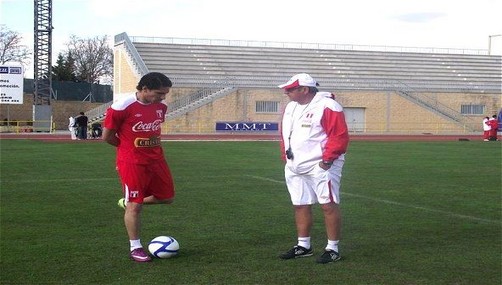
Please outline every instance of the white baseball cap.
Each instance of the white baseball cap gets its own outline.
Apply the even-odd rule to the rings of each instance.
[[[309,74],[303,73],[302,73],[294,75],[288,82],[277,86],[280,88],[288,89],[300,86],[315,87],[319,86],[319,85]]]

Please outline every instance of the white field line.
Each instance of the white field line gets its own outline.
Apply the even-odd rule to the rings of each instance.
[[[388,200],[369,197],[364,195],[357,194],[351,193],[343,192],[340,194],[344,195],[356,197],[381,203],[392,205],[420,210],[429,212],[438,213],[454,217],[471,220],[492,223],[498,224],[502,224],[502,221],[487,219],[466,215],[459,214],[447,211],[432,209],[420,206],[411,205]],[[95,181],[101,181],[116,180],[119,178],[68,178],[64,179],[31,180],[13,181],[5,180],[2,182],[17,183],[38,183],[43,182],[47,183],[60,182],[72,182]],[[259,176],[248,175],[244,175],[258,180],[266,181],[278,184],[283,184],[286,182]]]
[[[485,222],[489,223],[502,224],[502,221],[493,220],[491,219],[487,219],[466,215],[459,214],[447,211],[440,210],[436,209],[432,209],[420,206],[411,205],[388,200],[369,197],[364,195],[356,194],[352,193],[342,192],[341,195],[351,196],[368,200],[381,203],[392,205],[420,210],[434,213],[438,213],[454,217],[459,218],[477,221]],[[258,180],[267,181],[280,184],[284,184],[286,182],[264,177],[249,175],[245,175]]]

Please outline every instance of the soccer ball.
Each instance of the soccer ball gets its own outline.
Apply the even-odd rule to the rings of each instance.
[[[150,241],[148,249],[152,255],[158,258],[162,258],[163,259],[172,257],[178,254],[179,244],[176,239],[170,236],[159,236]]]

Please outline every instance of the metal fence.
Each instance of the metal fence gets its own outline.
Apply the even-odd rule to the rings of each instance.
[[[51,100],[68,101],[77,101],[100,102],[104,103],[113,100],[113,91],[111,85],[94,84],[83,82],[59,81],[52,81],[52,95]],[[24,93],[34,94],[34,80],[24,78],[23,89]]]

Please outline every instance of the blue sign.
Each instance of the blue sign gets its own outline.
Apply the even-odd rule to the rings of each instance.
[[[22,74],[22,68],[18,67],[10,67],[10,69],[9,73],[12,74]]]
[[[279,127],[278,128],[278,123],[268,122],[216,122],[216,131],[278,131]]]

